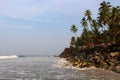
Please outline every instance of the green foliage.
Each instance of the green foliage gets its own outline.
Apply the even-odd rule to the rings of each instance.
[[[71,27],[71,32],[73,32],[75,34],[77,31],[78,30],[76,26],[73,24]]]
[[[75,37],[73,37],[72,36],[70,45],[73,47],[77,46],[76,45],[76,41],[77,42]]]
[[[71,38],[71,43],[72,45],[74,41],[75,43],[74,45],[78,46],[77,47],[85,45],[85,46],[90,43],[94,43],[94,45],[97,45],[105,43],[106,44],[120,41],[120,38],[118,38],[120,35],[120,8],[119,6],[113,7],[112,6],[110,3],[111,2],[107,2],[103,1],[100,5],[100,8],[98,10],[98,15],[96,19],[94,19],[92,18],[92,14],[90,10],[86,10],[84,16],[81,21],[81,25],[83,29],[83,31],[80,37],[77,37],[77,41],[75,37],[72,40]],[[77,31],[78,30],[76,26],[74,25],[71,26],[71,31],[75,34]],[[89,25],[91,28],[90,30],[88,27]]]

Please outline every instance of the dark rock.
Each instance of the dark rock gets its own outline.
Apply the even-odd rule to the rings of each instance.
[[[116,72],[120,72],[120,43],[113,43],[115,44],[110,44],[106,46],[107,45],[98,45],[94,47],[82,47],[78,49],[72,48],[65,48],[65,49],[59,56],[63,58],[67,58],[65,59],[70,62],[73,66],[80,68],[88,67],[95,66],[93,67],[108,69]]]

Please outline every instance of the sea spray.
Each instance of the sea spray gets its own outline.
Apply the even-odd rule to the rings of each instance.
[[[78,68],[74,66],[68,61],[64,58],[60,58],[57,62],[57,63],[56,67],[57,66],[60,68],[73,69],[82,70],[86,70],[97,69],[93,66],[84,68]]]

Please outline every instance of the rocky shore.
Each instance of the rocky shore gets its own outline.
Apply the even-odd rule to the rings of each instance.
[[[120,73],[120,42],[117,42],[117,43],[106,45],[99,45],[92,47],[89,46],[85,47],[78,48],[78,49],[70,47],[71,48],[65,48],[65,49],[59,56],[59,57],[64,58],[68,61],[69,61],[69,63],[78,68],[92,67],[93,65],[93,67],[105,69],[112,70],[112,71]]]

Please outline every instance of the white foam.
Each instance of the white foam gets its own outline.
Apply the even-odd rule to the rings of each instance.
[[[18,58],[18,56],[14,55],[10,55],[12,56],[0,56],[0,59],[7,59],[14,58]]]
[[[85,70],[96,69],[94,66],[90,66],[92,67],[81,68],[71,67],[74,69],[81,70]]]
[[[59,60],[58,60],[56,65],[54,65],[60,68],[69,68],[67,69],[72,68],[72,66],[67,60],[63,58],[59,58]]]
[[[68,65],[69,62],[65,60],[67,59],[62,58],[60,58],[57,63],[57,65],[62,66],[62,67]]]
[[[79,68],[72,66],[73,65],[69,63],[66,59],[62,58],[60,58],[57,63],[57,66],[60,68],[64,68],[62,67],[66,68],[70,68],[80,70],[84,70],[95,69],[97,69],[93,66],[86,68]]]
[[[61,65],[63,65],[67,63],[67,61],[63,58],[62,58],[58,60],[58,64]]]

